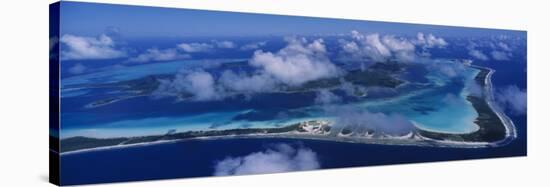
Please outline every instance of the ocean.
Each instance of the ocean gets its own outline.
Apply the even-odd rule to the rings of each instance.
[[[106,182],[118,182],[136,180],[165,179],[172,178],[213,176],[215,163],[228,157],[244,156],[255,152],[264,151],[268,146],[279,143],[294,144],[309,148],[319,156],[319,162],[322,169],[409,163],[489,158],[527,155],[527,118],[525,114],[512,114],[507,112],[514,123],[518,133],[518,137],[508,145],[492,148],[444,148],[409,146],[379,145],[345,143],[325,141],[286,139],[234,139],[212,140],[193,140],[132,147],[121,149],[110,149],[63,155],[61,157],[61,184],[67,185],[74,184]],[[243,107],[242,103],[235,101],[227,103],[213,103],[165,107],[174,100],[162,99],[155,102],[148,102],[146,97],[132,99],[113,104],[109,108],[89,113],[83,111],[80,106],[95,99],[84,97],[77,99],[69,97],[63,99],[62,108],[62,120],[66,120],[66,132],[96,124],[103,124],[120,119],[130,119],[136,116],[140,118],[159,116],[172,116],[191,115],[198,111],[216,110],[221,111],[233,110]],[[494,88],[498,90],[510,85],[516,85],[521,89],[526,89],[527,85],[526,77],[526,60],[524,55],[517,55],[507,62],[495,61],[475,61],[475,65],[485,66],[497,70],[492,79]],[[273,97],[269,102],[278,104],[285,108],[294,108],[310,104],[312,95],[304,95],[298,98]],[[121,132],[125,132],[127,126],[123,124],[110,125],[115,129],[119,128]],[[135,106],[142,106],[146,103],[148,108],[133,107],[128,109],[128,105]],[[131,110],[131,114],[120,113],[119,110]],[[455,51],[455,55],[460,56],[465,51]],[[162,127],[157,132],[162,132],[171,127]],[[449,55],[433,53],[434,57]],[[141,131],[151,131],[151,127],[146,127]],[[260,107],[262,103],[252,102]],[[137,121],[129,121],[128,124],[134,123]],[[87,119],[84,115],[90,115]]]
[[[518,128],[520,134],[519,138],[510,144],[502,147],[473,149],[465,148],[443,148],[408,146],[396,146],[361,144],[332,142],[328,141],[281,139],[236,139],[214,140],[193,140],[159,144],[146,146],[88,152],[65,155],[61,156],[61,183],[65,185],[87,183],[112,182],[159,179],[197,177],[213,176],[215,163],[228,157],[244,156],[254,152],[264,151],[267,146],[280,143],[299,144],[312,150],[319,156],[319,162],[322,169],[412,163],[501,157],[522,156],[526,155],[524,129]]]

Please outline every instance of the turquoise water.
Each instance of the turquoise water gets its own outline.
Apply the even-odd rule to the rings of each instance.
[[[210,65],[214,65],[227,62],[239,61],[243,59],[213,59],[211,60],[186,60],[169,62],[155,63],[150,63],[141,65],[137,65],[120,67],[115,66],[107,68],[103,71],[88,74],[69,77],[61,80],[61,85],[66,86],[78,84],[99,83],[109,83],[130,80],[148,76],[150,75],[167,74],[174,74],[183,68],[189,69],[197,67],[204,67]]]
[[[397,113],[405,116],[414,123],[417,127],[433,131],[452,133],[467,133],[476,131],[480,128],[473,121],[479,116],[470,102],[465,99],[469,93],[465,88],[469,81],[463,85],[454,85],[452,80],[433,76],[429,78],[431,82],[437,82],[438,84],[435,88],[431,88],[423,90],[419,90],[394,99],[371,102],[365,102],[358,104],[370,111],[389,113]],[[473,80],[479,71],[479,70],[471,68],[467,68],[465,72],[466,80]],[[427,111],[418,111],[413,108],[422,108]]]
[[[63,129],[60,136],[63,138],[75,136],[102,137],[137,136],[157,134],[162,134],[173,129],[178,131],[219,129],[246,128],[254,127],[259,128],[279,127],[309,120],[334,120],[335,116],[331,116],[324,112],[322,107],[293,95],[289,95],[287,99],[267,101],[267,106],[276,105],[280,102],[286,100],[290,103],[297,102],[304,102],[304,106],[285,110],[307,114],[303,116],[281,119],[249,121],[245,120],[232,120],[237,116],[253,110],[252,103],[217,103],[217,105],[206,103],[202,105],[212,105],[212,111],[192,113],[178,112],[179,107],[187,107],[186,111],[195,111],[194,107],[202,107],[200,103],[177,103],[169,102],[159,107],[167,109],[170,113],[174,113],[178,115],[164,115],[162,111],[142,109],[147,113],[158,113],[158,115],[152,115],[141,113],[132,114],[133,107],[151,107],[150,104],[159,102],[146,97],[131,99],[118,103],[100,107],[92,110],[74,109],[77,111],[65,112],[66,117],[62,118],[62,125]],[[478,74],[478,69],[466,68],[464,75],[464,80],[458,80],[431,73],[427,76],[431,86],[418,89],[402,89],[401,93],[395,97],[378,99],[370,99],[338,105],[347,105],[367,110],[371,112],[378,112],[403,115],[419,128],[435,131],[451,133],[466,133],[475,131],[479,128],[474,122],[478,115],[474,108],[466,99],[468,93],[465,87]],[[61,84],[67,85],[96,82],[110,82],[134,79],[148,75],[174,73],[184,66],[188,67],[199,62],[187,61],[140,65],[129,68],[116,69],[64,79]],[[115,112],[130,113],[131,119],[121,117],[110,120],[72,128],[72,126],[87,120],[93,122],[96,115],[104,116],[109,111]],[[75,90],[62,91],[62,98],[75,97],[89,94],[88,90],[75,89]],[[216,106],[225,107],[225,105],[240,105],[233,108],[216,110]],[[265,97],[271,100],[270,96]]]

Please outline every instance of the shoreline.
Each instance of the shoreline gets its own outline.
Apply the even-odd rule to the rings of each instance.
[[[492,83],[491,78],[495,70],[485,67],[470,65],[470,67],[482,70],[476,76],[474,80],[478,82],[482,86],[484,91],[482,96],[468,95],[467,100],[471,103],[478,113],[478,117],[473,121],[479,126],[480,130],[470,133],[459,134],[441,133],[427,131],[420,129],[419,131],[421,135],[427,138],[437,140],[452,140],[462,142],[466,141],[469,142],[485,142],[492,147],[505,145],[517,137],[515,130],[516,131],[512,121],[505,115],[495,103]],[[485,77],[480,77],[481,74]]]
[[[496,142],[495,143],[504,145],[510,142],[514,139],[517,138],[517,130],[513,122],[503,111],[496,103],[495,99],[494,98],[494,91],[491,77],[493,73],[494,75],[495,70],[487,67],[485,67],[474,65],[469,65],[476,68],[486,69],[490,71],[489,72],[488,74],[485,78],[485,82],[486,86],[484,88],[486,93],[490,93],[485,96],[485,100],[494,113],[498,116],[500,120],[503,124],[506,130],[506,133],[505,138]]]
[[[510,118],[502,112],[495,102],[491,77],[495,71],[490,68],[473,65],[469,65],[470,67],[488,71],[484,78],[484,92],[483,101],[498,118],[504,127],[505,133],[502,139],[495,141],[460,141],[452,140],[452,138],[439,140],[422,135],[422,129],[417,129],[408,137],[403,138],[398,136],[394,137],[373,138],[367,137],[331,136],[324,134],[301,134],[295,131],[300,130],[291,128],[300,128],[300,124],[310,122],[303,122],[279,128],[280,129],[290,130],[285,132],[268,133],[269,129],[230,129],[226,131],[240,133],[247,131],[254,132],[247,134],[235,134],[209,135],[204,136],[167,139],[163,139],[169,136],[169,134],[152,136],[136,137],[128,137],[122,143],[114,145],[102,146],[66,151],[61,151],[60,155],[65,155],[86,152],[140,146],[144,146],[185,141],[200,140],[239,139],[260,138],[273,138],[302,139],[337,142],[388,145],[413,146],[445,147],[462,148],[479,148],[503,146],[509,143],[517,137],[517,133],[514,125]],[[131,141],[135,138],[146,138],[150,137],[154,140],[135,143],[123,144]],[[198,131],[198,133],[214,134],[227,132],[225,131],[214,132],[202,131]],[[192,134],[197,132],[190,131],[185,133]],[[441,135],[445,133],[429,132]],[[270,130],[277,131],[278,127]],[[465,134],[474,134],[480,131]],[[473,105],[474,101],[468,99]],[[264,131],[263,133],[253,133]]]

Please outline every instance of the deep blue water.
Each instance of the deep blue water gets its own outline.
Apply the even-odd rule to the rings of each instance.
[[[244,156],[251,153],[265,150],[267,146],[278,143],[299,144],[317,153],[322,169],[365,166],[441,161],[520,156],[527,156],[526,121],[526,115],[512,117],[518,131],[518,138],[506,146],[494,148],[468,149],[460,148],[443,148],[404,146],[395,146],[343,143],[324,141],[283,139],[247,139],[213,140],[199,140],[185,141],[122,149],[104,150],[65,155],[61,156],[61,183],[65,185],[89,183],[118,182],[140,180],[197,177],[212,176],[215,162],[228,157]]]
[[[502,157],[527,155],[527,124],[526,115],[510,115],[516,126],[519,137],[509,144],[502,147],[473,149],[375,145],[342,143],[325,141],[278,139],[243,139],[221,140],[197,140],[160,144],[148,146],[106,150],[65,155],[61,156],[61,183],[65,185],[74,184],[108,182],[117,182],[135,180],[164,179],[171,178],[212,176],[215,162],[230,156],[244,156],[254,152],[263,151],[270,145],[278,143],[300,144],[317,153],[322,169],[407,163],[439,161]],[[511,85],[515,85],[522,89],[526,89],[527,83],[525,53],[514,56],[510,62],[484,61],[476,61],[475,64],[490,67],[497,70],[492,79],[496,90]],[[116,116],[125,115],[115,111],[120,110],[117,104],[113,104],[111,112],[105,111],[109,118],[125,118],[128,116]],[[209,110],[213,107],[232,107],[232,105],[206,105],[188,106],[197,110]],[[148,106],[164,114],[175,109],[163,109],[164,103],[171,101],[160,101],[158,106],[152,105]],[[304,105],[311,101],[304,99],[296,99],[288,102],[289,107]],[[452,52],[453,56],[467,56],[466,51],[457,50]],[[444,51],[431,53],[434,57],[451,55]],[[129,101],[139,105],[139,99]],[[158,115],[156,114],[147,114],[144,109],[143,115]],[[304,98],[312,98],[305,94]],[[260,108],[262,103],[256,103]],[[134,108],[138,112],[142,109]],[[97,118],[97,122],[103,119]],[[124,106],[122,101],[120,107]]]
[[[476,149],[419,147],[411,146],[392,146],[361,144],[343,143],[324,141],[279,139],[249,139],[209,140],[205,141],[197,140],[160,144],[149,146],[107,150],[65,155],[61,156],[61,183],[67,185],[72,184],[126,181],[211,176],[214,171],[214,163],[229,156],[234,157],[247,155],[253,152],[264,151],[266,147],[277,143],[300,144],[316,152],[319,157],[319,161],[322,169],[349,167],[424,162],[456,160],[516,156],[526,156],[524,126],[519,128],[520,138],[505,147]]]

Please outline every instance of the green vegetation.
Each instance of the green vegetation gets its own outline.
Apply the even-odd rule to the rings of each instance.
[[[98,147],[111,146],[117,145],[123,142],[128,140],[130,138],[118,138],[100,139],[84,137],[72,137],[74,138],[62,139],[61,142],[61,146],[60,151],[63,152],[85,149]]]
[[[236,135],[263,134],[282,133],[294,131],[301,132],[306,132],[302,127],[302,123],[297,123],[292,125],[276,128],[250,128],[236,129],[218,130],[196,131],[188,131],[177,133],[168,133],[164,135],[157,135],[122,138],[104,138],[74,137],[63,139],[61,141],[61,152],[66,152],[101,147],[119,145],[128,145],[149,142],[154,142],[162,140],[181,140],[200,137],[225,136]],[[323,129],[328,132],[330,128]]]

